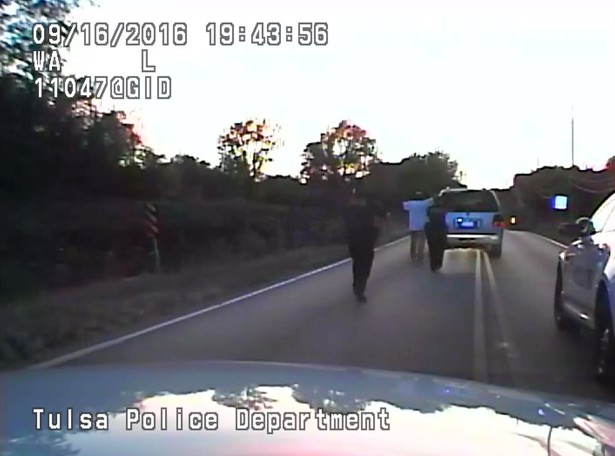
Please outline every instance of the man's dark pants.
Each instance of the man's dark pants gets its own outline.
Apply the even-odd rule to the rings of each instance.
[[[368,279],[371,273],[374,257],[374,252],[375,244],[372,242],[349,242],[349,251],[353,264],[353,288],[355,292],[362,295],[365,291]]]
[[[446,249],[447,239],[446,231],[439,229],[431,229],[427,228],[427,238],[429,250],[430,266],[432,270],[436,270],[442,268],[444,255]]]

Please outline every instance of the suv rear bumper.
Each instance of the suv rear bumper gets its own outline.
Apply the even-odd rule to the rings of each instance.
[[[447,234],[447,240],[450,248],[464,248],[489,247],[498,246],[502,244],[503,234]]]

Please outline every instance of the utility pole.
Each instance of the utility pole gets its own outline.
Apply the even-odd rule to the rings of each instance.
[[[571,166],[574,167],[575,163],[574,138],[574,106],[572,106],[571,128]]]

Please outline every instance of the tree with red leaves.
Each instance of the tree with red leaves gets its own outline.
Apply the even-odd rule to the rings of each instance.
[[[366,130],[347,121],[341,121],[337,127],[331,128],[321,134],[320,141],[309,143],[304,150],[301,177],[304,182],[321,182],[325,181],[332,186],[342,185],[354,178],[361,178],[369,174],[370,166],[378,161],[378,154],[376,146],[376,140],[368,136]]]
[[[264,174],[264,165],[272,160],[270,154],[279,144],[278,127],[270,124],[265,120],[250,120],[235,123],[219,137],[218,146],[220,157],[220,167],[222,171],[234,175],[243,180],[254,182],[261,180]]]

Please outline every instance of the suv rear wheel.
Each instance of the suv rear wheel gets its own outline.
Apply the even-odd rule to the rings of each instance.
[[[594,336],[594,374],[597,380],[601,383],[611,386],[615,385],[615,338],[613,332],[613,324],[610,312],[608,295],[604,289],[600,288],[597,299],[596,306],[596,312]]]

